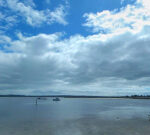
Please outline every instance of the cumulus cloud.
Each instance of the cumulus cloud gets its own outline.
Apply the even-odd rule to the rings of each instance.
[[[21,2],[17,0],[5,0],[7,1],[2,1],[0,4],[0,6],[4,8],[5,10],[3,12],[6,10],[7,12],[4,13],[8,16],[9,16],[9,18],[13,16],[9,14],[8,15],[8,11],[10,11],[14,13],[16,17],[16,21],[17,19],[17,17],[22,17],[25,21],[25,22],[31,26],[42,26],[40,25],[44,23],[51,24],[55,22],[58,23],[65,25],[67,24],[67,20],[66,22],[65,18],[67,14],[65,8],[65,6],[61,5],[59,5],[54,11],[48,10],[50,9],[38,10],[37,11],[36,6],[35,4],[32,0],[24,1]]]
[[[30,37],[26,37],[20,34],[19,35],[19,39],[11,42],[6,38],[8,42],[12,45],[4,48],[13,51],[13,53],[5,53],[1,51],[0,56],[0,73],[1,71],[0,81],[2,85],[0,87],[2,89],[27,89],[34,90],[39,89],[54,90],[62,92],[74,93],[75,91],[82,92],[86,91],[98,93],[108,93],[110,94],[120,92],[120,90],[127,89],[126,93],[130,92],[133,89],[144,89],[145,87],[149,87],[149,81],[150,72],[149,68],[150,64],[149,59],[150,48],[149,44],[150,40],[150,27],[148,26],[139,33],[138,34],[134,34],[130,32],[116,35],[111,34],[109,35],[103,35],[99,34],[86,37],[79,35],[72,36],[68,39],[61,40],[61,36],[64,36],[60,33],[50,34],[51,35],[41,34]],[[146,28],[147,32],[144,32]]]
[[[92,27],[97,29],[98,33],[88,36],[76,35],[62,39],[63,33],[44,34],[40,34],[32,36],[26,36],[21,33],[18,33],[18,39],[14,40],[6,36],[2,37],[0,41],[2,43],[7,43],[0,52],[0,90],[7,93],[19,93],[19,92],[32,94],[43,93],[58,93],[73,94],[114,95],[143,93],[147,93],[150,86],[149,80],[150,78],[150,54],[150,24],[148,23],[149,15],[142,15],[144,11],[148,12],[144,5],[144,1],[137,1],[136,5],[126,7],[117,12],[103,11],[102,13],[104,18],[110,17],[110,22],[118,22],[117,16],[115,19],[115,15],[119,15],[126,19],[126,17],[129,13],[127,9],[140,10],[141,12],[141,16],[139,11],[128,16],[129,22],[132,20],[131,27],[121,24],[120,27],[108,25],[108,31],[104,33],[100,28],[106,29],[105,26],[108,22],[108,19],[101,27],[101,20],[97,19],[98,23]],[[138,21],[143,21],[140,26],[140,29],[136,30],[136,26],[139,22]],[[144,20],[140,18],[143,16]],[[123,21],[127,23],[127,20]],[[123,29],[127,27],[124,31]]]
[[[150,6],[150,2],[146,0],[139,0],[134,3],[136,4],[131,5],[127,5],[127,6],[120,9],[120,11],[116,10],[116,9],[112,11],[107,10],[101,11],[103,12],[92,13],[88,13],[84,14],[84,16],[86,19],[86,23],[84,23],[84,26],[92,28],[93,32],[99,32],[99,31],[107,33],[121,32],[123,31],[130,30],[134,32],[140,31],[143,27],[143,26],[148,25],[150,24],[150,12],[149,14]]]

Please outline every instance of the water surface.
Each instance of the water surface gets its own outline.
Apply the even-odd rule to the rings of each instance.
[[[90,134],[97,135],[149,135],[150,131],[150,123],[148,115],[150,114],[150,100],[116,99],[86,99],[77,98],[73,99],[69,98],[61,98],[61,102],[53,102],[51,97],[46,100],[39,100],[37,105],[35,105],[35,98],[12,98],[0,98],[0,135],[92,135]]]

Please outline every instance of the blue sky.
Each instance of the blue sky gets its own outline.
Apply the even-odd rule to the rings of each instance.
[[[118,9],[118,10],[122,7],[126,6],[127,4],[131,4],[135,2],[133,1],[125,1],[122,3],[121,4],[120,0],[95,0],[91,1],[83,0],[82,1],[72,0],[64,1],[66,0],[49,0],[39,1],[33,0],[35,1],[31,1],[36,5],[33,8],[38,11],[42,10],[46,10],[48,9],[53,11],[56,8],[60,6],[60,5],[64,7],[65,18],[64,18],[67,23],[68,24],[64,24],[57,22],[50,25],[45,22],[39,26],[34,26],[34,27],[25,22],[25,20],[20,16],[16,17],[19,21],[12,27],[11,27],[8,29],[6,31],[9,36],[13,38],[17,38],[16,37],[15,33],[20,32],[25,33],[23,34],[35,35],[40,33],[44,33],[49,34],[57,32],[64,32],[66,33],[66,37],[68,37],[75,34],[80,34],[86,36],[92,33],[89,30],[82,26],[83,23],[85,23],[85,18],[82,16],[86,13],[93,13],[100,12],[104,10],[110,10]],[[10,16],[15,15],[15,13],[6,7],[0,6],[1,12],[6,12],[7,9],[7,11]],[[1,25],[4,26],[8,22],[4,21],[1,21]],[[26,2],[22,0],[17,2],[21,2],[25,3]],[[27,2],[31,0],[28,0],[26,3],[31,3],[31,2]]]
[[[150,48],[149,44],[150,36],[149,32],[150,28],[150,16],[149,11],[150,3],[146,0],[84,0],[80,1],[76,0],[45,0],[41,1],[31,0],[0,0],[0,74],[0,93],[3,94],[72,94],[107,95],[129,95],[137,93],[142,94],[149,93],[150,83],[149,85],[150,72],[149,68],[150,64],[149,59],[150,58],[149,53]]]

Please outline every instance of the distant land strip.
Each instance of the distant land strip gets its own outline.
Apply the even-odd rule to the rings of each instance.
[[[150,95],[145,95],[147,96],[143,95],[145,96],[141,95],[137,95],[125,96],[96,96],[82,95],[0,95],[0,97],[55,97],[70,98],[122,98],[137,99],[150,99]]]

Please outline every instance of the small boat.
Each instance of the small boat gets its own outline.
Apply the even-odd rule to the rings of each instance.
[[[60,98],[57,97],[52,100],[54,101],[60,101]]]

